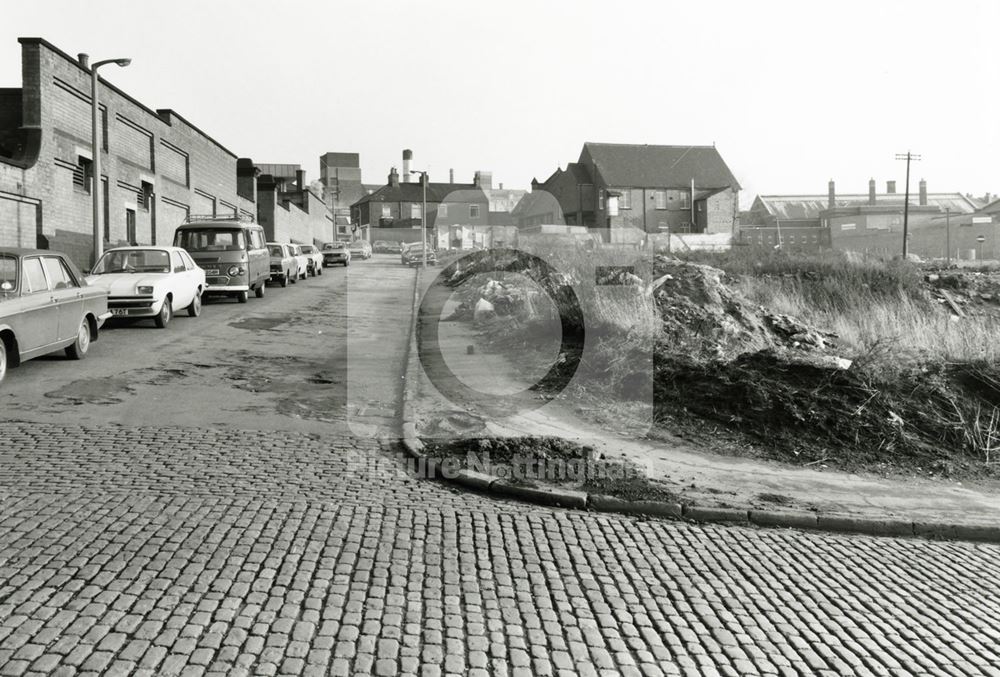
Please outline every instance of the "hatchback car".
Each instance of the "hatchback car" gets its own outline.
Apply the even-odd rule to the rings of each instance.
[[[323,263],[323,256],[319,249],[312,245],[305,244],[300,246],[302,252],[307,258],[309,267],[308,270],[310,276],[322,275]]]
[[[422,265],[424,260],[424,245],[418,242],[409,244],[404,246],[401,253],[401,262],[403,265],[414,266]],[[426,254],[426,260],[428,264],[436,264],[437,260],[436,253],[434,249],[428,246]]]
[[[55,251],[14,248],[0,249],[0,382],[5,378],[8,367],[15,367],[30,359],[63,349],[71,359],[82,359],[88,351],[91,343],[97,340],[99,329],[109,317],[107,291],[89,286],[83,275],[66,255]]]
[[[352,258],[367,259],[372,256],[372,247],[366,240],[356,240],[350,243],[349,248]]]
[[[165,328],[178,310],[186,310],[190,317],[199,317],[202,310],[202,297],[206,284],[205,271],[196,265],[188,253],[183,248],[160,246],[116,247],[105,252],[91,271],[86,280],[90,285],[108,292],[108,306],[113,317],[152,318],[158,328]]]
[[[323,265],[326,266],[338,265],[349,266],[351,259],[351,253],[346,242],[328,242],[323,245],[322,250],[324,260]]]
[[[267,245],[270,257],[270,282],[279,284],[282,287],[286,287],[289,282],[295,283],[298,278],[297,272],[298,264],[296,259],[291,252],[287,244],[281,243],[269,242]]]
[[[302,252],[301,245],[292,243],[287,245],[291,254],[295,259],[297,266],[297,278],[303,280],[307,279],[308,275],[308,257]]]

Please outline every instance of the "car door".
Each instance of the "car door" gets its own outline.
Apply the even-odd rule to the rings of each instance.
[[[204,271],[200,268],[186,252],[182,250],[178,253],[185,265],[186,271],[186,275],[195,294],[199,293],[199,288],[204,288],[205,278]]]
[[[61,257],[54,255],[41,256],[44,269],[49,282],[51,295],[54,303],[59,309],[58,318],[58,341],[64,341],[73,339],[77,336],[83,316],[83,295],[81,286],[67,268]]]
[[[51,293],[41,258],[36,256],[22,259],[22,272],[21,283],[23,306],[22,329],[17,337],[21,354],[33,357],[42,349],[58,342],[58,327],[59,309]]]
[[[194,298],[195,290],[191,282],[187,268],[177,251],[169,251],[170,268],[171,272],[168,276],[168,289],[173,295],[173,309],[184,308],[191,304]]]

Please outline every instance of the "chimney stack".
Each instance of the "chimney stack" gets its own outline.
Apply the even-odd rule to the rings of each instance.
[[[450,169],[449,170],[449,183],[454,183],[454,169],[452,168]]]
[[[869,182],[869,205],[876,205],[876,183],[873,177]]]
[[[78,58],[79,64],[85,69],[89,69],[89,55],[85,53],[79,53]]]
[[[412,157],[412,150],[408,149],[404,149],[402,153],[403,182],[408,183],[411,181],[410,164]]]
[[[927,206],[928,202],[927,184],[925,180],[921,179],[919,183],[919,206]]]
[[[896,183],[894,180],[886,181],[886,190],[887,194],[896,194]]]
[[[296,182],[299,190],[306,190],[306,171],[301,169],[295,171],[296,178]]]
[[[388,176],[388,185],[395,187],[398,187],[400,184],[399,175],[395,167],[392,167]]]
[[[831,179],[828,184],[828,208],[832,210],[835,206],[835,182]]]

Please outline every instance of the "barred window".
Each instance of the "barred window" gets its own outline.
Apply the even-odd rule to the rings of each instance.
[[[78,156],[77,164],[73,171],[73,185],[89,193],[91,192],[91,186],[93,175],[93,164],[91,160],[82,156]]]

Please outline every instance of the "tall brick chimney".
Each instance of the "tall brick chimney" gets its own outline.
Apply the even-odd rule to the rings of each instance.
[[[398,173],[395,167],[392,167],[388,176],[388,185],[395,187],[398,187],[400,184],[400,178]]]
[[[919,206],[925,206],[928,204],[928,200],[927,185],[925,180],[921,179],[919,183]]]
[[[402,153],[403,182],[409,183],[411,179],[410,164],[412,157],[412,150],[408,149],[404,149]]]
[[[831,179],[828,183],[828,208],[832,210],[835,206],[836,195],[835,192],[835,182]]]
[[[454,169],[452,168],[450,169],[449,170],[449,183],[454,183]]]
[[[886,182],[886,190],[887,194],[896,194],[896,181],[891,180]]]
[[[873,177],[869,182],[869,205],[876,205],[876,183]]]

